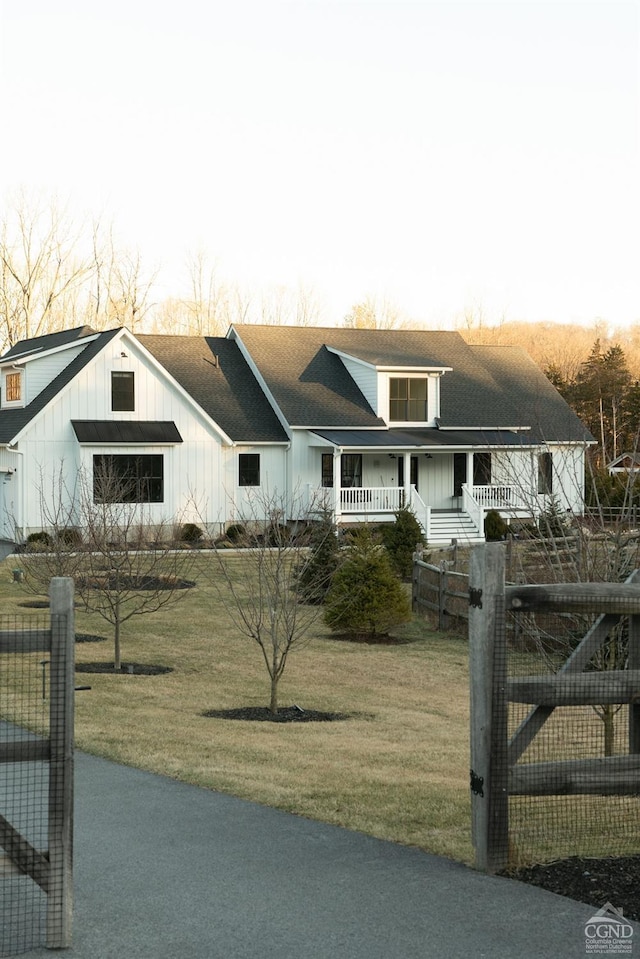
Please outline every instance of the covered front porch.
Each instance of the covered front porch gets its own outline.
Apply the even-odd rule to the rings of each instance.
[[[506,465],[504,444],[491,450],[484,442],[483,448],[451,449],[453,437],[435,430],[422,430],[419,438],[424,445],[410,448],[390,447],[389,442],[400,438],[390,431],[359,436],[360,446],[346,445],[344,436],[322,434],[317,454],[321,484],[309,486],[309,502],[319,503],[332,512],[337,525],[391,522],[399,509],[409,507],[417,518],[429,543],[459,541],[479,542],[484,540],[484,519],[488,510],[497,509],[507,521],[517,517],[530,517],[539,512],[539,500],[533,478],[527,482],[530,470]],[[334,442],[328,450],[326,440],[343,440],[341,446]]]

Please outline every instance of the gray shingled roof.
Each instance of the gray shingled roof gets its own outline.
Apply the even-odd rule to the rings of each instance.
[[[78,356],[47,385],[34,400],[25,407],[18,409],[0,410],[0,444],[5,445],[12,442],[21,431],[104,347],[121,329],[115,329],[98,334],[96,339],[90,341]],[[82,327],[82,337],[78,336],[78,330],[44,336],[18,344],[2,357],[8,359],[12,355],[18,355],[19,347],[23,353],[26,348],[31,349],[34,344],[40,344],[41,349],[51,349],[84,337],[94,335],[95,331],[87,327]]]
[[[339,357],[327,350],[327,345],[376,365],[453,367],[442,376],[440,425],[444,428],[494,429],[531,428],[531,437],[580,442],[592,438],[559,394],[525,352],[516,347],[471,347],[457,332],[412,330],[355,330],[340,328],[303,328],[244,325],[234,327],[252,357],[288,421],[293,425],[315,428],[355,428],[383,426],[349,375]]]
[[[235,342],[221,337],[154,335],[139,335],[137,339],[192,397],[198,404],[222,429],[235,442],[286,442],[288,437]]]
[[[95,335],[97,331],[87,325],[72,329],[48,334],[20,341],[11,348],[2,356],[3,360],[19,356],[25,353],[33,354],[66,345],[81,339]]]
[[[340,359],[328,346],[376,365],[452,367],[441,379],[441,428],[446,429],[492,430],[528,427],[530,440],[589,441],[593,438],[531,359],[517,347],[469,346],[458,333],[439,331],[396,331],[242,325],[235,327],[289,424],[319,429],[385,429],[385,422],[376,416]],[[139,335],[138,339],[232,440],[239,442],[286,442],[287,435],[233,338]],[[97,334],[88,326],[18,342],[3,358],[10,359],[28,351],[53,349],[96,334],[84,349],[26,408],[0,411],[0,444],[8,443],[120,332],[120,328]]]

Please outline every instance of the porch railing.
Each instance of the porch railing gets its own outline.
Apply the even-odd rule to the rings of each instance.
[[[521,492],[518,487],[506,485],[488,485],[486,486],[474,486],[470,487],[470,492],[473,499],[478,505],[484,509],[523,509],[527,507]]]
[[[394,512],[400,509],[404,504],[404,489],[400,487],[353,487],[340,489],[340,509],[342,513],[371,513]]]

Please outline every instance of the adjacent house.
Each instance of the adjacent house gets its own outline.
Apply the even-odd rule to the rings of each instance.
[[[630,477],[634,479],[640,472],[640,454],[637,452],[627,452],[618,456],[607,465],[607,470],[610,476],[617,476]]]
[[[581,514],[584,500],[584,452],[592,437],[534,363],[517,347],[469,346],[457,332],[233,325],[225,337],[135,335],[124,328],[101,332],[85,327],[21,341],[0,358],[0,537],[20,541],[43,526],[43,499],[63,485],[70,495],[78,475],[91,479],[104,464],[130,481],[130,498],[145,503],[151,521],[177,517],[206,523],[212,533],[263,509],[267,500],[279,499],[290,520],[308,518],[322,508],[331,509],[338,524],[391,521],[399,507],[411,506],[431,542],[481,541],[485,511],[497,508],[507,519],[536,516],[553,497],[559,508]]]

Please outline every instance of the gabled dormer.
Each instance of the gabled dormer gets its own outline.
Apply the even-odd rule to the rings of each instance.
[[[98,334],[88,328],[82,328],[76,332],[81,334],[70,340],[70,334],[50,334],[17,344],[0,359],[0,409],[17,409],[26,407],[52,382],[61,371],[71,363]]]
[[[451,367],[437,366],[399,365],[380,359],[373,361],[327,346],[330,351],[338,355],[376,414],[390,426],[417,427],[435,426],[440,415],[440,378],[445,373],[451,371]]]

